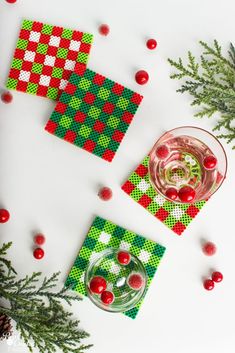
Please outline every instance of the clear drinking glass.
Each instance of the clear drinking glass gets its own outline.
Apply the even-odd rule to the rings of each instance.
[[[173,129],[162,135],[153,147],[150,153],[149,168],[150,180],[152,185],[156,191],[169,200],[178,203],[193,203],[199,201],[208,199],[221,185],[226,177],[227,167],[227,158],[223,147],[216,137],[207,131],[196,127],[186,126]]]

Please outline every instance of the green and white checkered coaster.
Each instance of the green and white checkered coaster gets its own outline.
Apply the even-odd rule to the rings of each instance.
[[[84,280],[85,271],[89,262],[97,256],[97,254],[109,247],[118,248],[128,251],[139,258],[142,262],[148,276],[147,289],[148,289],[156,272],[161,259],[165,251],[165,247],[162,246],[133,232],[127,230],[109,221],[99,217],[96,217],[88,233],[65,283],[66,286],[71,286],[73,290],[77,291],[81,294],[86,295]],[[143,298],[135,307],[123,313],[127,316],[133,319],[135,318],[143,301]],[[117,275],[115,269],[109,268],[110,276],[114,282]],[[109,275],[109,272],[104,275]]]

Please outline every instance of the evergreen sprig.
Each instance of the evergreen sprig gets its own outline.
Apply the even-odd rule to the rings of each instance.
[[[201,118],[205,116],[210,117],[217,113],[220,115],[219,119],[216,123],[214,129],[219,131],[224,130],[218,137],[226,139],[227,143],[232,142],[235,138],[235,127],[234,123],[235,115],[235,47],[231,42],[228,52],[228,57],[223,56],[221,47],[215,39],[212,47],[202,41],[199,42],[203,49],[203,53],[200,57],[199,63],[190,51],[188,53],[188,62],[185,66],[181,58],[176,61],[168,59],[169,63],[178,71],[170,76],[173,79],[185,79],[181,87],[177,92],[183,93],[187,92],[194,97],[193,98],[192,106],[200,106],[201,110],[194,115]]]
[[[70,294],[68,289],[64,287],[56,292],[55,288],[57,285],[59,273],[55,273],[49,278],[45,277],[41,282],[41,272],[35,272],[31,275],[19,280],[16,277],[16,272],[12,266],[11,262],[5,258],[6,254],[12,243],[6,243],[0,249],[0,313],[4,314],[12,318],[16,323],[16,327],[31,352],[33,352],[33,348],[38,348],[41,353],[53,353],[59,350],[65,353],[82,353],[91,346],[81,344],[82,339],[88,337],[87,333],[78,327],[79,321],[72,319],[72,313],[66,311],[60,302],[64,301],[70,305],[73,301],[81,299],[76,295]],[[1,299],[8,302],[7,306],[2,306]]]

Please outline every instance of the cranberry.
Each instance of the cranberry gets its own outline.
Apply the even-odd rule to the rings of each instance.
[[[44,256],[44,250],[40,248],[36,248],[33,253],[33,256],[37,259],[42,259]]]
[[[10,216],[10,213],[5,209],[0,209],[0,223],[5,223],[9,220]]]
[[[14,3],[18,0],[6,0],[6,2],[10,3]]]
[[[100,25],[99,29],[99,33],[102,35],[107,36],[109,34],[110,30],[109,26],[107,24],[104,24]]]
[[[10,92],[6,91],[1,94],[1,98],[2,102],[6,103],[7,104],[12,102],[13,98],[12,94]]]
[[[127,265],[129,264],[131,260],[131,256],[128,252],[124,251],[119,251],[117,255],[118,262],[123,265]]]
[[[130,288],[135,289],[133,290],[138,290],[142,288],[144,284],[144,280],[142,276],[138,273],[134,273],[130,275],[127,281],[128,284]]]
[[[37,234],[36,236],[35,234],[34,240],[35,244],[39,245],[43,245],[45,242],[45,236],[42,234]]]
[[[184,186],[179,190],[178,194],[179,198],[182,202],[187,203],[191,202],[195,199],[196,193],[194,189],[192,187],[188,186]]]
[[[114,301],[114,294],[112,292],[108,291],[103,291],[101,295],[101,300],[104,304],[109,305],[113,303]]]
[[[176,189],[172,187],[171,187],[167,189],[165,195],[168,199],[175,200],[176,200],[178,196],[178,193],[177,189]]]
[[[214,282],[210,279],[206,279],[205,281],[204,279],[203,285],[205,289],[210,291],[211,290],[214,288]]]
[[[211,170],[215,169],[215,168],[217,164],[217,159],[214,157],[216,156],[210,155],[206,157],[205,157],[203,161],[203,165],[205,169]]]
[[[221,282],[223,280],[223,276],[221,272],[216,271],[212,273],[212,280],[217,283]]]
[[[165,145],[161,145],[157,147],[156,151],[156,155],[159,159],[163,159],[167,158],[170,152],[169,153],[169,148]]]
[[[101,294],[106,289],[107,285],[106,281],[103,277],[99,276],[96,276],[91,279],[89,287],[90,287],[91,292],[92,292],[96,294]]]
[[[202,249],[204,254],[208,256],[211,256],[215,254],[217,249],[215,244],[211,242],[207,242],[203,245]]]
[[[104,187],[100,189],[98,195],[103,201],[107,201],[111,199],[113,194],[111,189],[108,187]]]
[[[147,48],[151,50],[155,49],[157,46],[157,41],[154,39],[148,39],[146,43]]]
[[[141,85],[146,84],[148,82],[149,78],[149,77],[148,73],[144,70],[139,70],[141,71],[136,72],[135,77],[136,82]]]

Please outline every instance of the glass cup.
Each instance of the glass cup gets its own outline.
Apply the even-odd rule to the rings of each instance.
[[[173,129],[163,134],[154,145],[150,153],[149,168],[150,181],[155,190],[167,199],[177,203],[194,203],[203,200],[207,200],[221,185],[226,177],[227,167],[227,159],[224,148],[215,136],[203,129],[189,126],[186,126]]]

